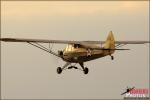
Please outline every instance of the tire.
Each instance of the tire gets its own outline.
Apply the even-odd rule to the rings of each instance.
[[[86,66],[84,69],[84,74],[88,74],[89,70]]]
[[[60,67],[57,68],[57,73],[60,74],[61,74],[62,70],[62,68]]]
[[[114,56],[111,56],[111,60],[114,60]]]

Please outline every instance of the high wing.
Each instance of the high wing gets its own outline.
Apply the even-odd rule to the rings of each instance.
[[[100,47],[95,47],[97,48],[90,46],[87,45],[99,44],[103,44],[106,42],[104,41],[76,41],[60,40],[55,40],[39,39],[32,39],[16,38],[0,38],[0,41],[11,42],[25,42],[30,44],[47,52],[61,58],[62,57],[58,54],[49,49],[48,49],[40,44],[38,43],[50,43],[65,44],[77,44],[87,49],[103,50],[131,50],[129,49],[118,49],[118,48],[123,46],[127,44],[139,44],[150,43],[150,41],[115,41],[115,49],[108,49]]]
[[[30,42],[43,43],[53,43],[66,44],[81,44],[81,41],[74,41],[60,40],[53,40],[39,39],[30,39],[16,38],[0,38],[0,41],[11,42]]]
[[[39,39],[30,39],[16,38],[0,38],[0,41],[11,42],[29,42],[44,43],[51,43],[66,44],[82,44],[80,45],[85,44],[102,44],[106,42],[104,41],[75,41],[61,40],[53,40]],[[150,41],[115,41],[115,44],[141,44],[150,43]]]
[[[136,40],[138,41],[115,41],[115,44],[141,44],[150,43],[150,41],[142,41]],[[82,41],[84,42],[92,44],[101,44],[106,42],[104,41]]]

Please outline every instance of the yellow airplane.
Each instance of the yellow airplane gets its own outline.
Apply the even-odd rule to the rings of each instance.
[[[12,38],[0,38],[0,41],[11,42],[25,42],[30,44],[45,51],[58,57],[63,58],[61,59],[67,63],[62,67],[63,68],[59,67],[57,69],[57,73],[60,74],[65,69],[70,69],[74,68],[75,69],[79,69],[83,71],[85,73],[83,74],[88,74],[88,70],[89,71],[87,67],[84,67],[84,62],[90,61],[95,59],[107,56],[110,55],[112,60],[115,58],[111,55],[117,50],[130,50],[128,49],[118,49],[118,48],[123,46],[127,44],[141,44],[150,43],[150,41],[115,41],[112,31],[110,31],[108,36],[106,40],[107,41],[76,41],[58,40],[52,40],[34,39],[30,39]],[[68,44],[66,48],[64,50],[58,51],[58,53],[53,52],[51,49],[52,48],[47,48],[39,43],[47,43],[51,44],[55,43],[64,44]],[[82,69],[79,68],[75,66],[77,64],[79,64],[80,65]],[[74,66],[70,65],[73,63],[75,63],[76,64]]]

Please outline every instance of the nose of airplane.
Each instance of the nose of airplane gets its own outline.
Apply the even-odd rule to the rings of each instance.
[[[58,51],[58,55],[61,56],[63,56],[63,51]]]

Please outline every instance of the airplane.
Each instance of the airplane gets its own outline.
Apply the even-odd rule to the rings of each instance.
[[[117,50],[131,50],[129,49],[120,49],[120,47],[121,47],[128,44],[141,44],[150,43],[150,41],[115,41],[114,36],[112,32],[113,31],[110,31],[106,40],[107,41],[78,41],[60,40],[55,40],[37,39],[32,39],[14,38],[0,38],[0,41],[11,42],[18,42],[27,43],[45,51],[51,54],[60,58],[67,63],[64,66],[60,67],[58,67],[56,71],[57,71],[58,74],[61,74],[63,70],[68,69],[79,69],[85,73],[83,74],[88,74],[89,70],[87,67],[84,67],[84,63],[88,61],[94,60],[102,57],[109,56],[110,56],[112,61],[114,58],[113,53]],[[62,50],[59,50],[57,53],[53,51],[52,50],[49,46],[49,48],[42,45],[41,43],[48,43],[49,45],[52,44],[67,44],[66,48]],[[75,66],[77,64],[78,64],[82,67],[79,68]],[[75,65],[71,65],[73,62]]]
[[[131,91],[136,87],[129,88],[127,87],[126,91],[120,95],[123,95],[130,92]]]

